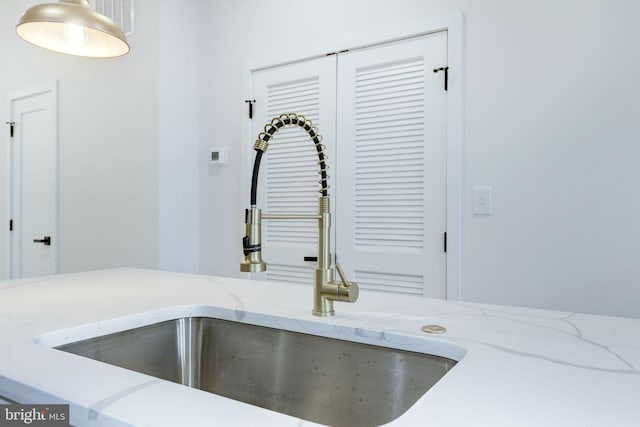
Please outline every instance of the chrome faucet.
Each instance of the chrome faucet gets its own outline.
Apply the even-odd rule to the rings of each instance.
[[[318,244],[317,265],[314,271],[313,304],[312,314],[318,316],[330,316],[335,314],[333,306],[333,301],[354,302],[358,299],[359,289],[356,283],[348,281],[340,265],[336,263],[336,269],[340,280],[334,280],[334,276],[330,258],[330,228],[331,224],[330,201],[327,182],[328,178],[326,160],[322,138],[310,120],[301,115],[289,113],[274,118],[264,127],[264,131],[259,134],[254,146],[256,153],[252,175],[250,208],[245,210],[245,235],[243,239],[243,247],[244,257],[240,265],[240,272],[261,272],[266,271],[267,265],[262,259],[261,250],[261,226],[262,220],[317,220],[318,230]],[[259,167],[262,156],[267,150],[269,141],[279,129],[289,126],[298,126],[306,131],[314,143],[319,159],[319,170],[321,187],[317,214],[264,214],[256,207],[257,193],[257,186]]]

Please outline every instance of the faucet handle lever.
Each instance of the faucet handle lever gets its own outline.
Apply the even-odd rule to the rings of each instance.
[[[340,277],[340,281],[332,281],[324,285],[324,290],[322,294],[324,297],[331,301],[354,302],[358,299],[359,289],[357,283],[348,281],[340,264],[336,263],[335,267]]]
[[[343,286],[348,288],[350,285],[350,284],[346,278],[346,276],[340,264],[338,263],[337,262],[335,266]]]

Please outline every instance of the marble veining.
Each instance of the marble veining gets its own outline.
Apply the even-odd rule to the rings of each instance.
[[[19,279],[11,281],[5,281],[5,283],[0,283],[0,291],[6,290],[18,287],[29,285],[36,284],[48,281],[52,279],[51,275],[50,276],[42,277],[26,279]]]
[[[102,412],[107,408],[119,400],[139,391],[163,382],[161,379],[154,379],[118,392],[91,405],[89,409],[88,419],[93,421],[97,420]]]
[[[539,315],[514,313],[479,307],[474,307],[481,315],[490,318],[500,319],[534,328],[539,328],[544,330],[551,331],[555,334],[562,334],[593,347],[597,350],[601,350],[610,355],[612,359],[621,363],[626,368],[608,368],[562,360],[548,355],[522,351],[496,344],[473,339],[462,336],[451,335],[450,337],[455,338],[463,342],[475,342],[503,352],[526,357],[534,358],[577,368],[622,374],[640,375],[640,373],[631,362],[627,361],[608,346],[589,339],[585,338],[579,326],[570,320],[578,314],[572,313],[555,317],[548,317]],[[467,305],[453,302],[449,304],[470,307]],[[551,319],[554,325],[548,324]],[[532,320],[524,320],[520,318],[528,318]]]
[[[242,300],[238,295],[231,293],[228,295],[231,296],[235,302],[234,308],[235,318],[236,320],[241,321],[245,318],[246,314],[244,308],[244,304]]]

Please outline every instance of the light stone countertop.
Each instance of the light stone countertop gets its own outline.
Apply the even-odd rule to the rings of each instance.
[[[120,269],[0,282],[0,398],[23,403],[70,403],[72,426],[259,426],[298,427],[316,424],[50,348],[57,345],[181,317],[208,316],[438,355],[458,360],[457,365],[390,426],[616,426],[640,426],[640,320],[428,299],[362,291],[356,304],[335,303],[336,315],[325,319],[311,316],[311,287],[132,269]],[[420,327],[430,324],[443,325],[448,331],[442,335],[426,335]]]

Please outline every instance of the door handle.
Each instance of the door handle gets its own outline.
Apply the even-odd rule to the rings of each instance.
[[[303,260],[306,262],[317,262],[317,260],[318,260],[316,256],[304,256]]]
[[[51,244],[51,238],[50,236],[46,236],[42,239],[34,239],[33,242],[36,243],[42,243],[46,246],[50,246]]]

